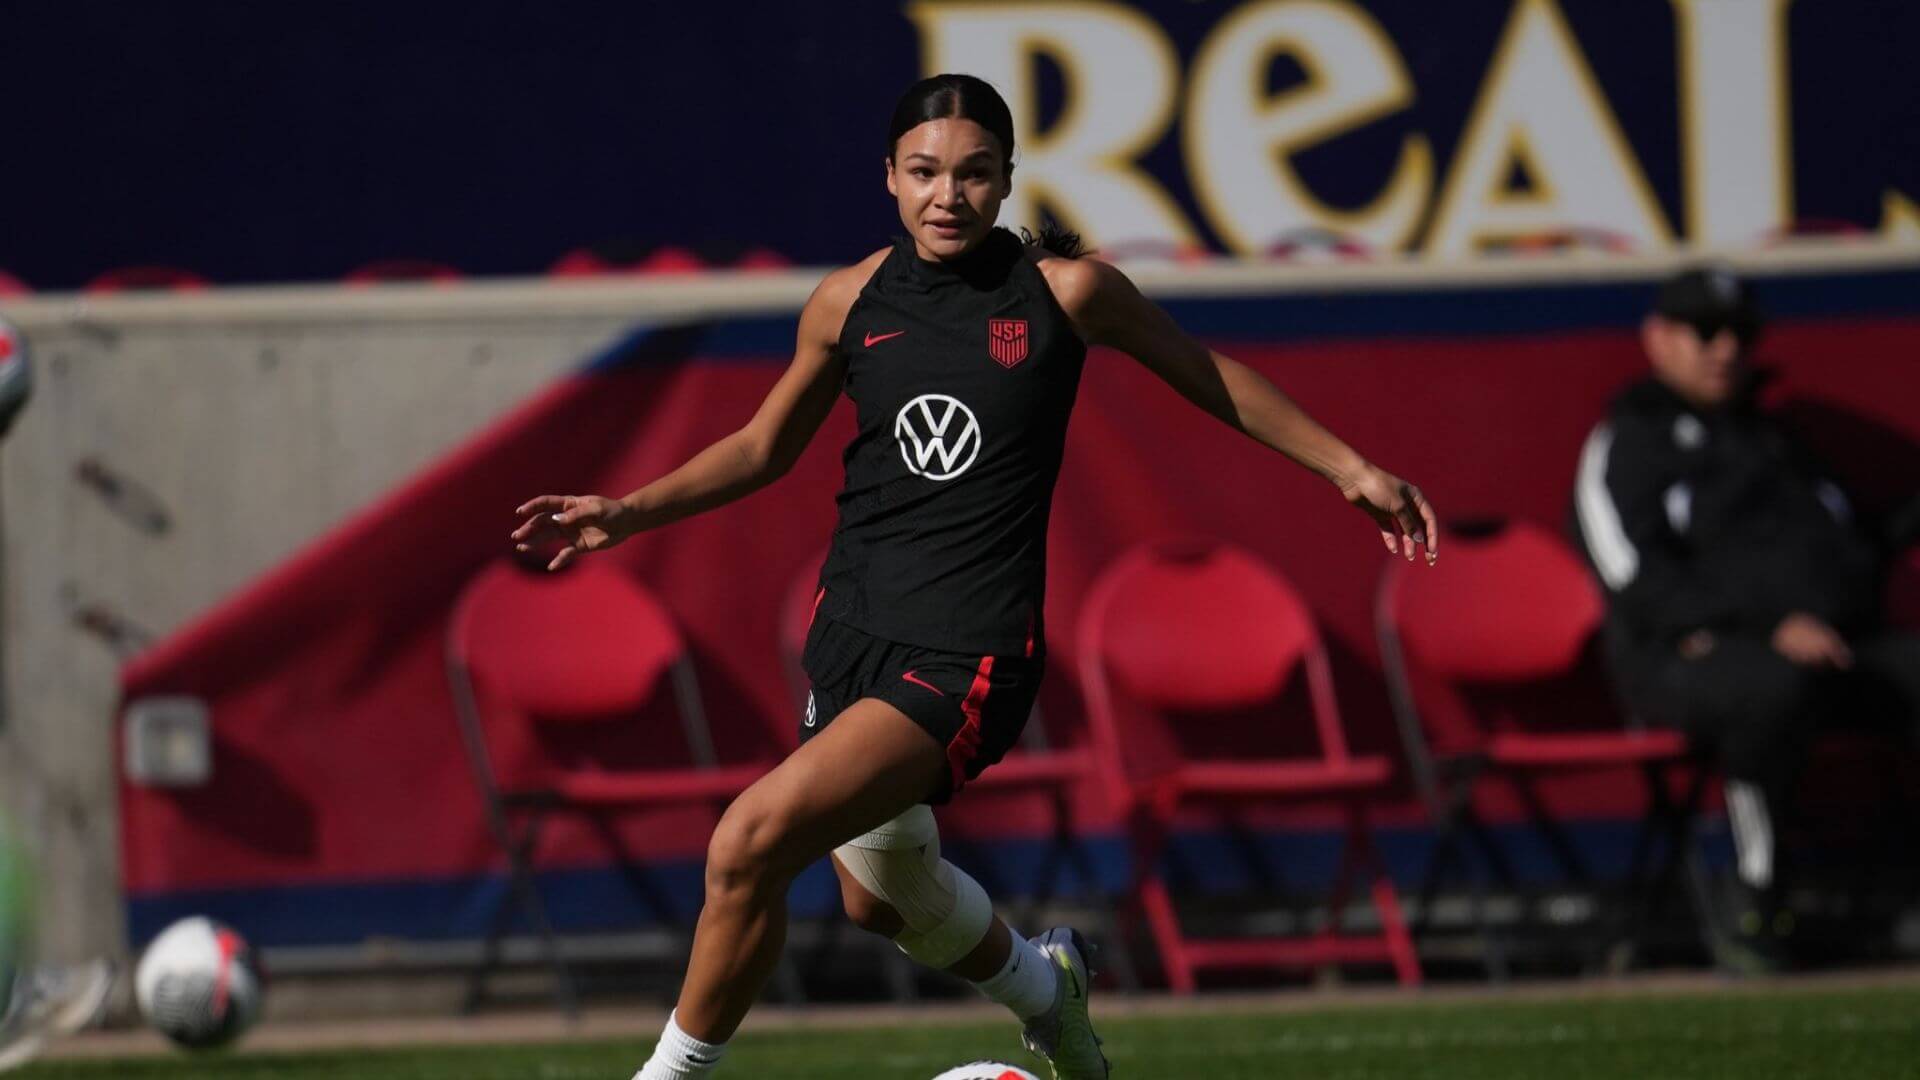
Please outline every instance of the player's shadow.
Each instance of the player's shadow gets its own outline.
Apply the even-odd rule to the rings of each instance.
[[[212,765],[214,782],[204,788],[183,790],[176,797],[185,816],[255,852],[280,859],[311,860],[317,853],[318,816],[312,802],[298,793],[283,774],[265,758],[230,742],[215,740]]]

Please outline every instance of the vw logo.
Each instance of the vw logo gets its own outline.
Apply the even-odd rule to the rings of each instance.
[[[973,412],[956,398],[941,394],[923,394],[908,402],[896,416],[895,434],[906,466],[915,475],[936,481],[950,480],[966,471],[975,462],[982,443],[982,434]]]

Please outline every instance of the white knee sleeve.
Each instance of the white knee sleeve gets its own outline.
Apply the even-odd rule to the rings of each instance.
[[[896,910],[907,927],[894,941],[909,957],[928,966],[943,970],[965,957],[984,939],[993,919],[991,902],[982,886],[941,857],[939,840],[931,809],[923,804],[835,850],[836,857],[865,889]]]

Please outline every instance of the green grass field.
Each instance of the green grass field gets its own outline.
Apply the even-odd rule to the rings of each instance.
[[[1101,1024],[1118,1080],[1265,1080],[1280,1078],[1412,1080],[1418,1078],[1573,1080],[1580,1078],[1735,1078],[1743,1080],[1831,1077],[1853,1080],[1920,1076],[1920,986],[1893,988],[1619,997],[1541,1002],[1480,1000],[1338,1007],[1312,1011],[1230,1012],[1115,1018]],[[360,1080],[628,1080],[650,1047],[636,1041],[548,1045],[162,1058],[44,1063],[14,1074],[21,1080],[297,1080],[330,1076]],[[742,1035],[721,1074],[731,1080],[927,1080],[947,1067],[984,1056],[1030,1067],[1010,1024],[894,1031],[831,1029]]]

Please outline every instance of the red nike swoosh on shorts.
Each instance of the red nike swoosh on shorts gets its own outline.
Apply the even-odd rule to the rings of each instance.
[[[870,348],[876,344],[895,337],[903,335],[906,331],[902,330],[883,334],[867,333],[864,339],[864,346]]]
[[[946,696],[944,692],[921,679],[917,678],[914,671],[908,671],[902,675],[903,680],[908,681],[925,688],[941,696]]]

